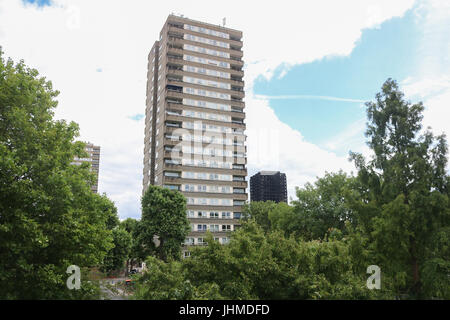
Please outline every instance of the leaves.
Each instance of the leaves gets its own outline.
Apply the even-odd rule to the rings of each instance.
[[[27,68],[22,61],[15,65],[12,60],[5,61],[0,50],[0,275],[1,279],[0,298],[9,299],[52,299],[92,297],[93,291],[89,289],[75,293],[68,290],[65,285],[67,267],[73,264],[86,268],[100,263],[112,244],[111,232],[107,227],[108,220],[117,213],[113,203],[105,196],[96,195],[91,192],[90,187],[93,177],[87,166],[76,166],[71,164],[75,156],[83,156],[84,143],[74,141],[79,129],[77,123],[53,120],[53,114],[57,104],[56,98],[59,92],[52,90],[52,84],[43,78],[39,78],[36,70]]]
[[[369,248],[384,266],[383,270],[392,280],[393,290],[398,293],[406,293],[413,298],[432,297],[443,297],[442,290],[430,283],[436,283],[435,279],[445,279],[445,268],[437,268],[435,243],[432,239],[436,232],[449,226],[449,203],[448,196],[449,178],[446,173],[448,147],[445,136],[434,137],[430,131],[421,132],[424,107],[421,103],[412,105],[404,100],[396,82],[388,78],[377,97],[375,102],[366,103],[369,122],[367,131],[368,143],[374,153],[374,157],[367,163],[362,155],[350,154],[358,169],[358,183],[362,188],[347,198],[359,221],[359,230],[365,233],[370,241]]]
[[[190,230],[190,225],[186,215],[186,199],[180,192],[157,186],[150,185],[142,198],[142,220],[138,223],[136,233],[141,259],[151,254],[157,253],[160,258],[165,261],[170,258],[175,259],[180,259],[181,255],[181,245],[188,234]],[[156,246],[156,238],[159,243]]]

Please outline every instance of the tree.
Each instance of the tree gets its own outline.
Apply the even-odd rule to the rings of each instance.
[[[89,284],[82,285],[82,290],[69,291],[66,286],[67,266],[74,265],[84,268],[100,264],[103,258],[112,245],[111,231],[107,229],[107,222],[110,217],[110,209],[115,206],[104,196],[93,194],[90,189],[94,176],[87,165],[76,166],[71,164],[75,156],[84,157],[84,143],[74,141],[79,131],[77,123],[53,120],[58,92],[53,90],[51,82],[39,77],[38,71],[26,67],[22,61],[15,65],[11,59],[5,61],[0,49],[0,284],[0,299],[46,299],[83,298],[90,294],[85,289]]]
[[[138,260],[140,256],[139,251],[139,243],[137,242],[138,234],[137,235],[138,230],[137,230],[139,222],[138,220],[131,218],[127,218],[120,223],[120,227],[127,231],[129,234],[131,238],[131,242],[128,257],[126,261],[126,272],[127,276],[130,268],[132,268],[133,264]],[[144,259],[143,257],[142,260]]]
[[[291,221],[287,223],[286,228],[294,230],[306,240],[323,239],[328,232],[335,229],[345,232],[345,226],[346,222],[355,223],[354,215],[345,198],[345,194],[348,190],[353,188],[353,178],[349,177],[344,172],[340,171],[339,173],[326,173],[324,177],[320,178],[313,184],[308,183],[302,188],[297,190],[297,194],[298,200],[293,201],[295,215]]]
[[[124,267],[124,263],[128,260],[131,252],[132,242],[132,235],[123,228],[118,226],[112,230],[113,242],[114,247],[108,252],[103,262],[102,267],[102,271],[109,273],[116,271]]]
[[[160,258],[165,261],[170,257],[178,260],[181,256],[181,246],[190,230],[190,225],[186,213],[186,199],[180,192],[157,186],[150,185],[142,198],[142,218],[140,222],[137,226],[137,240],[145,256],[155,252]],[[155,245],[155,241],[159,242],[158,246]]]
[[[219,292],[219,287],[215,284],[208,284],[197,287],[193,285],[186,278],[182,263],[178,261],[173,261],[165,262],[150,256],[146,261],[148,271],[138,278],[134,296],[135,299],[146,300],[190,300],[223,299]]]
[[[448,246],[450,214],[449,197],[449,178],[446,173],[447,157],[447,145],[445,135],[435,137],[429,130],[422,132],[422,123],[424,107],[422,103],[415,104],[405,101],[395,81],[389,79],[382,85],[382,91],[376,95],[376,101],[367,103],[368,126],[367,130],[368,144],[375,155],[368,163],[361,154],[351,153],[351,157],[358,169],[358,181],[360,188],[349,193],[349,200],[357,216],[361,235],[366,238],[373,253],[373,263],[380,266],[384,274],[392,278],[393,289],[398,293],[407,293],[411,298],[449,297],[447,288],[450,287],[449,277],[450,271]],[[432,285],[440,280],[442,286]],[[439,252],[440,247],[445,250]]]
[[[271,229],[271,222],[269,217],[269,213],[276,208],[277,204],[273,201],[254,201],[247,203],[243,206],[243,219],[252,219],[256,221],[263,229],[263,230],[267,231]]]
[[[149,269],[138,281],[137,298],[146,299],[313,299],[370,299],[384,296],[385,292],[377,292],[367,289],[365,271],[360,274],[354,274],[351,256],[346,242],[331,239],[326,242],[315,241],[307,242],[299,241],[292,237],[286,238],[280,230],[265,231],[253,219],[243,223],[242,228],[232,234],[229,244],[223,245],[213,239],[210,233],[206,238],[208,246],[193,248],[190,257],[181,261],[170,261],[165,263],[153,258],[147,260]]]

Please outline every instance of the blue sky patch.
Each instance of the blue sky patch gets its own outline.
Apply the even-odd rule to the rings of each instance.
[[[51,6],[51,0],[22,0],[23,3],[28,4],[33,4],[38,6],[41,7],[47,6]]]
[[[139,121],[144,118],[144,114],[135,114],[137,115],[129,116],[128,118],[135,121]]]
[[[410,10],[401,18],[395,18],[385,22],[379,28],[363,30],[361,37],[351,54],[345,57],[335,56],[326,58],[310,63],[294,66],[283,78],[279,78],[280,70],[268,81],[261,76],[255,81],[254,94],[271,97],[270,104],[281,121],[301,132],[307,141],[323,146],[331,139],[366,117],[365,105],[361,101],[373,100],[382,85],[388,78],[392,78],[400,82],[406,78],[414,75],[418,61],[417,47],[420,40],[420,32],[419,27],[415,22],[414,12]],[[344,150],[338,150],[338,154],[346,154],[350,148],[344,147]]]

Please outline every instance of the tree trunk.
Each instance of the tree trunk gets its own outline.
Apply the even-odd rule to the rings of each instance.
[[[421,285],[420,280],[419,265],[417,257],[417,252],[415,239],[411,237],[411,251],[410,249],[411,257],[411,263],[413,279],[413,285],[412,290],[414,294],[416,299],[420,297]]]
[[[161,260],[166,262],[165,252],[164,251],[164,239],[162,238],[158,239],[160,240],[159,249],[158,247],[159,251],[159,256]]]

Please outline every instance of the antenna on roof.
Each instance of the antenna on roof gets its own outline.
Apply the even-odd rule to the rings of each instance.
[[[226,23],[226,17],[224,17],[223,20],[223,27],[225,27]]]

